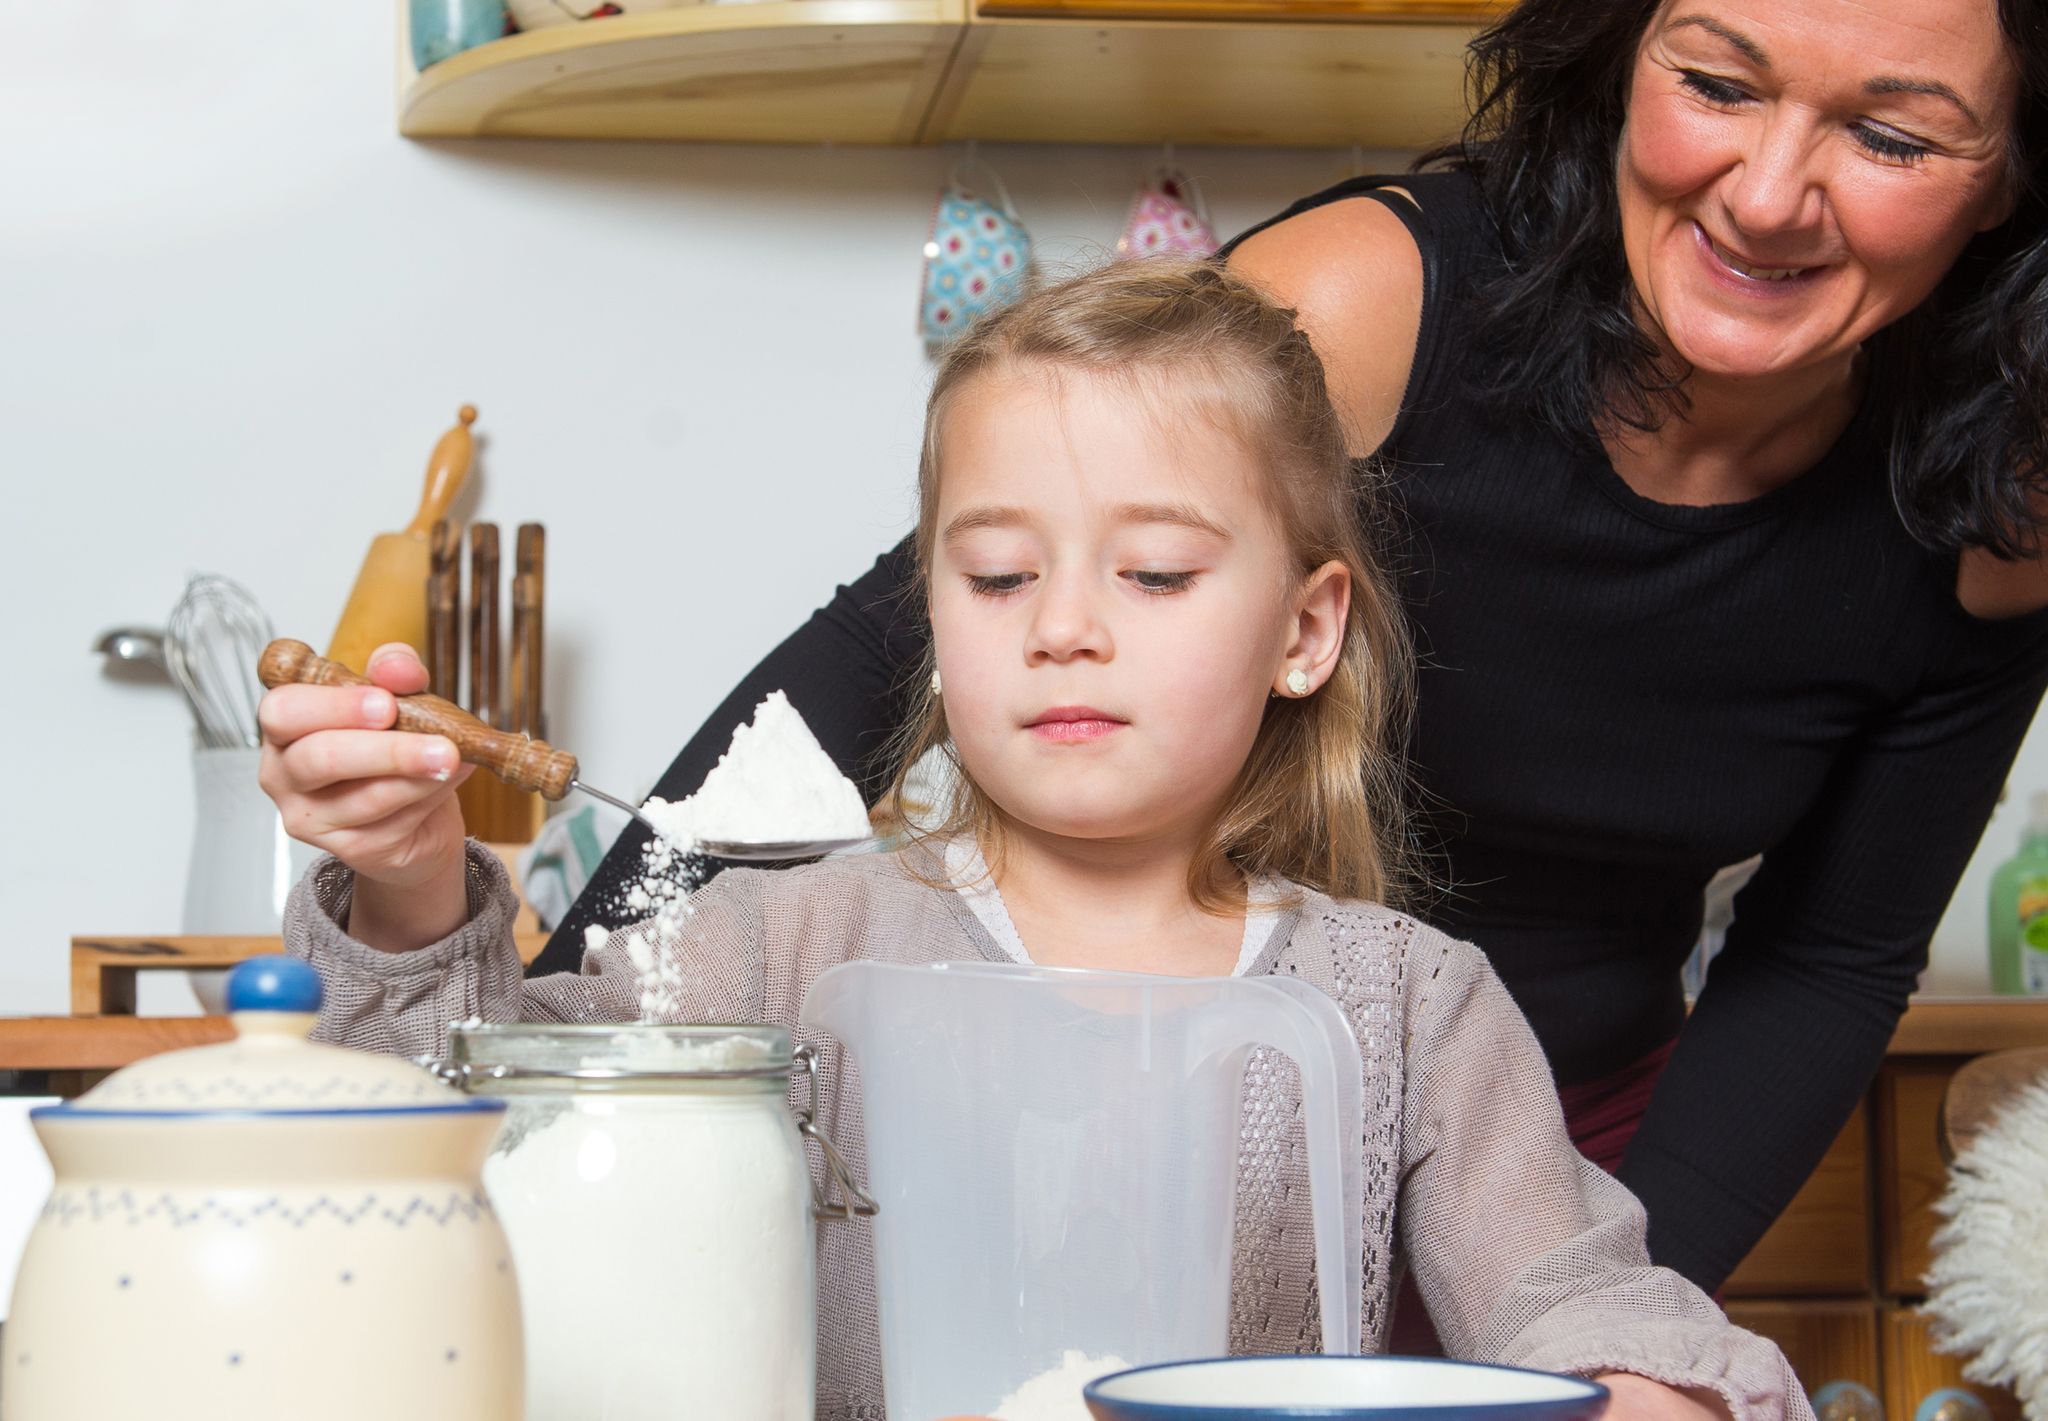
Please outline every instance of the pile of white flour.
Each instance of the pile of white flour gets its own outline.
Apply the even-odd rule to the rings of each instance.
[[[1130,1364],[1115,1356],[1091,1357],[1079,1350],[1065,1350],[1060,1364],[1024,1382],[1014,1394],[1005,1398],[994,1413],[995,1421],[1090,1421],[1090,1415],[1082,1396],[1085,1385],[1103,1376],[1128,1369]]]
[[[685,847],[702,842],[745,843],[782,843],[865,838],[870,834],[867,812],[858,790],[838,769],[781,690],[770,693],[755,709],[753,721],[736,729],[731,744],[695,794],[678,803],[650,797],[642,811],[673,844]]]

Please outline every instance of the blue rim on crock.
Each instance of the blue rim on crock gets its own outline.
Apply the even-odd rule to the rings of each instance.
[[[502,1100],[473,1099],[456,1102],[409,1106],[338,1107],[259,1109],[101,1109],[69,1102],[32,1108],[28,1113],[31,1120],[47,1117],[63,1119],[136,1120],[232,1119],[271,1120],[328,1117],[362,1117],[403,1115],[420,1116],[503,1111],[507,1103]]]

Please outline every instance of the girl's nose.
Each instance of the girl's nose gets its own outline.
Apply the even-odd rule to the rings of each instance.
[[[1046,576],[1034,604],[1025,649],[1028,662],[1049,661],[1059,663],[1085,657],[1107,661],[1113,653],[1113,644],[1097,593],[1085,576],[1053,574]]]
[[[1782,111],[1769,116],[1754,129],[1740,159],[1739,166],[1722,187],[1722,200],[1737,237],[1765,238],[1793,234],[1814,226],[1820,221],[1824,189],[1814,126],[1799,116]],[[1753,257],[1770,260],[1770,253],[1751,253]]]

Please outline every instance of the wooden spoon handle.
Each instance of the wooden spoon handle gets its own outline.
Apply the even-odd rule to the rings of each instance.
[[[567,794],[579,768],[576,758],[541,741],[490,727],[440,696],[422,693],[397,697],[397,728],[406,732],[443,735],[455,744],[462,760],[488,769],[508,784],[558,802]],[[344,665],[319,656],[305,643],[289,638],[271,641],[259,660],[259,676],[266,688],[292,684],[342,686],[374,684]]]

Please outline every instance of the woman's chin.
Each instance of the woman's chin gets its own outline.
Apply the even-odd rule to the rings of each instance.
[[[1853,356],[1857,345],[1840,341],[1833,330],[1823,333],[1786,327],[1778,322],[1744,320],[1719,313],[1701,312],[1678,315],[1665,324],[1665,338],[1691,375],[1732,383],[1776,380]]]

